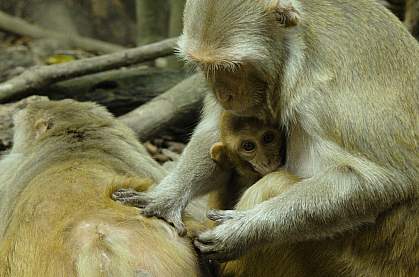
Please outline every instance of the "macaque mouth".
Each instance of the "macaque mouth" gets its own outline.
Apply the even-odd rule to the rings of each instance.
[[[252,169],[252,170],[261,175],[264,176],[268,174],[279,170],[282,166],[283,165],[282,162],[279,162],[279,163],[272,165],[264,166],[260,166],[249,163]]]

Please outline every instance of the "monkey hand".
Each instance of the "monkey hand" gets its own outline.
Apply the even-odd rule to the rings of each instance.
[[[145,192],[139,192],[134,190],[130,188],[126,189],[120,189],[116,191],[112,194],[112,199],[116,201],[120,202],[124,204],[140,208],[144,208],[145,207],[149,204],[151,199],[150,198]]]
[[[250,231],[252,222],[251,224],[252,217],[248,211],[243,211],[228,210],[224,211],[208,211],[208,218],[220,224],[213,229],[203,233],[195,240],[194,244],[200,251],[204,255],[209,259],[222,262],[234,259],[239,257],[254,245],[254,241]]]
[[[158,192],[153,191],[147,192],[140,192],[130,189],[120,189],[113,193],[112,198],[124,204],[134,206],[142,209],[141,212],[144,216],[150,217],[154,216],[164,220],[170,224],[174,226],[180,236],[186,235],[186,229],[182,221],[182,212],[184,208],[183,205],[179,205],[179,201],[175,198],[171,197],[166,197],[163,195],[159,195]]]

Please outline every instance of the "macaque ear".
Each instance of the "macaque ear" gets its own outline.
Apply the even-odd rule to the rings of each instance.
[[[213,144],[210,150],[210,153],[211,159],[220,164],[224,164],[227,160],[227,157],[225,151],[225,147],[223,143],[222,142],[218,142],[214,144]]]
[[[36,121],[33,126],[35,131],[35,138],[37,138],[44,134],[45,133],[54,126],[53,125],[52,119],[45,117],[46,118],[41,118]]]
[[[300,20],[300,14],[297,10],[293,5],[291,1],[279,0],[272,0],[274,1],[270,1],[270,3],[268,7],[268,12],[272,13],[275,17],[277,22],[282,26],[288,28],[286,27],[290,27],[297,26]]]

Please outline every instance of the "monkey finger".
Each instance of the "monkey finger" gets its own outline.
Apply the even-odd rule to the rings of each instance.
[[[114,198],[118,198],[131,197],[139,194],[137,193],[140,193],[132,189],[120,189],[114,192],[113,191],[112,197]]]
[[[217,248],[220,248],[214,245],[208,244],[203,243],[198,240],[195,240],[194,243],[195,247],[199,250],[202,255],[204,255],[207,259],[216,261],[221,262],[225,262],[230,260],[234,258],[234,255],[230,255],[219,249]]]
[[[160,213],[156,212],[155,210],[150,207],[144,206],[142,210],[141,209],[141,214],[147,217],[156,217],[164,220],[167,221],[164,217],[160,216]]]
[[[175,228],[179,236],[183,237],[184,236],[187,234],[187,231],[184,224],[182,223],[184,222],[178,221],[176,222],[171,223]]]
[[[233,218],[233,215],[237,212],[230,210],[224,210],[226,211],[218,210],[210,210],[209,212],[208,210],[207,216],[209,219],[218,223],[222,223],[225,221]]]
[[[194,242],[195,247],[198,248],[198,249],[202,254],[208,256],[206,255],[214,254],[215,252],[212,245],[209,245],[201,242],[197,239],[195,239]]]
[[[182,237],[186,235],[187,231],[185,226],[182,220],[181,216],[167,216],[166,218],[162,218],[167,222],[170,223],[176,230],[178,234],[178,235]]]
[[[122,203],[126,205],[130,205],[135,207],[142,208],[146,207],[148,205],[149,201],[147,198],[136,195],[138,196],[126,197],[115,197],[114,200],[115,200]]]
[[[176,230],[179,236],[185,236],[187,232],[186,228],[180,216],[179,218],[167,216],[162,215],[159,211],[157,211],[152,207],[149,206],[142,210],[141,209],[141,214],[147,217],[153,217],[153,216],[161,219],[172,225]]]
[[[199,235],[195,240],[205,244],[211,244],[215,242],[216,240],[214,233],[210,230],[211,231],[207,231]]]

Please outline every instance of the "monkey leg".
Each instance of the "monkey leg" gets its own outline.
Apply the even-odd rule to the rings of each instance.
[[[277,182],[270,182],[270,180],[263,178],[248,189],[245,192],[236,206],[236,210],[245,210],[250,209],[261,203],[274,197],[279,195],[287,190],[293,185],[299,181],[298,177],[291,174],[284,170],[281,170],[270,174],[274,176]]]
[[[238,276],[242,277],[249,276],[296,276],[309,276],[304,266],[301,258],[299,249],[295,246],[289,245],[273,245],[275,246],[261,247],[255,249],[238,259],[224,263],[221,267],[221,276]],[[245,210],[253,208],[258,204],[277,196],[289,189],[294,184],[299,181],[299,178],[283,170],[272,173],[279,182],[270,182],[266,179],[262,179],[251,187],[245,192],[236,206],[236,210]]]

